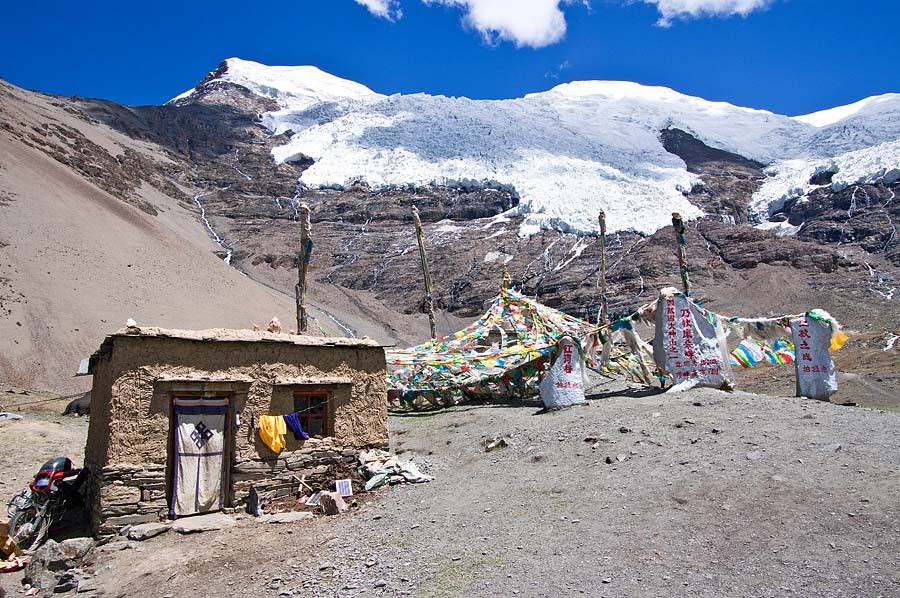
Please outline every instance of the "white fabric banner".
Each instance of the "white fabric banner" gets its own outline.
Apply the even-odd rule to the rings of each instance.
[[[585,402],[581,352],[579,344],[569,337],[564,337],[557,345],[557,358],[544,379],[540,385],[540,395],[546,409],[551,409],[565,407]]]
[[[656,311],[653,349],[654,359],[658,367],[672,375],[674,385],[693,381],[695,386],[721,387],[725,384],[733,387],[733,376],[723,351],[727,347],[721,327],[709,322],[702,313],[695,308],[683,294],[663,292],[660,296]]]
[[[172,518],[222,509],[224,505],[224,456],[225,438],[224,434],[228,404],[228,398],[177,397],[175,401],[175,437],[174,441],[175,465],[173,472],[173,494],[171,512]]]
[[[829,353],[832,333],[831,326],[826,322],[803,316],[790,321],[795,351],[795,362],[797,386],[797,395],[825,401],[838,390],[834,364]]]

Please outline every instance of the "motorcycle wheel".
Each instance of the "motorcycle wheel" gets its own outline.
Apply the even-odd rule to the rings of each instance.
[[[22,550],[29,550],[38,546],[43,542],[47,535],[49,524],[47,517],[38,519],[38,511],[36,507],[31,506],[25,509],[17,511],[12,517],[9,522],[9,534],[15,541],[17,546]]]

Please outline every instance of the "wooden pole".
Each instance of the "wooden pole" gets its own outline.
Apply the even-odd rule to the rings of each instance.
[[[678,257],[684,295],[691,297],[691,284],[690,284],[686,254],[685,227],[681,215],[675,211],[672,215],[672,222],[678,246]]]
[[[601,303],[600,324],[605,325],[609,324],[608,302],[606,274],[606,255],[605,251],[606,239],[606,227],[605,212],[601,209],[598,217],[600,228],[600,273]]]
[[[600,260],[601,309],[600,318],[600,326],[608,326],[610,322],[609,318],[606,273],[606,256],[605,252],[606,238],[606,227],[605,212],[601,209],[598,216],[598,220],[600,227]],[[611,359],[612,343],[612,332],[607,328],[605,331],[601,331],[599,335],[603,345],[600,362],[602,367],[608,367]]]
[[[415,226],[425,287],[425,309],[429,319],[431,339],[436,339],[436,333],[432,282],[428,266],[423,232],[420,217],[416,206],[412,206],[412,215]]]
[[[301,242],[298,265],[298,283],[295,290],[297,313],[297,334],[302,334],[308,331],[307,300],[308,282],[307,278],[313,243],[311,236],[310,209],[308,205],[304,203],[299,206]]]

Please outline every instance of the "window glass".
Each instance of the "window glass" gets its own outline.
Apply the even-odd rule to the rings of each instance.
[[[301,392],[294,395],[294,411],[298,414],[298,418],[304,430],[311,436],[325,436],[329,434],[327,427],[328,417],[328,397],[327,393],[321,392]]]

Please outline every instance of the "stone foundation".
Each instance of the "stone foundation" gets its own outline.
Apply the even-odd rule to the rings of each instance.
[[[231,470],[229,496],[225,506],[244,510],[251,487],[255,488],[261,499],[270,500],[310,492],[300,481],[315,489],[331,489],[335,480],[334,469],[356,468],[359,450],[341,446],[328,437],[322,440],[309,439],[301,450],[283,452],[272,458],[256,457],[235,462]],[[101,536],[115,534],[124,526],[164,520],[170,516],[166,487],[166,465],[149,465],[143,466],[121,465],[104,467],[96,478],[95,491],[98,495],[92,517],[95,531]],[[387,448],[384,443],[377,448]]]
[[[162,520],[168,516],[168,505],[165,492],[166,470],[165,465],[153,465],[139,466],[122,465],[103,468],[96,480],[95,488],[98,494],[93,515],[95,523],[94,527],[98,534],[105,535],[117,533],[123,526]]]

